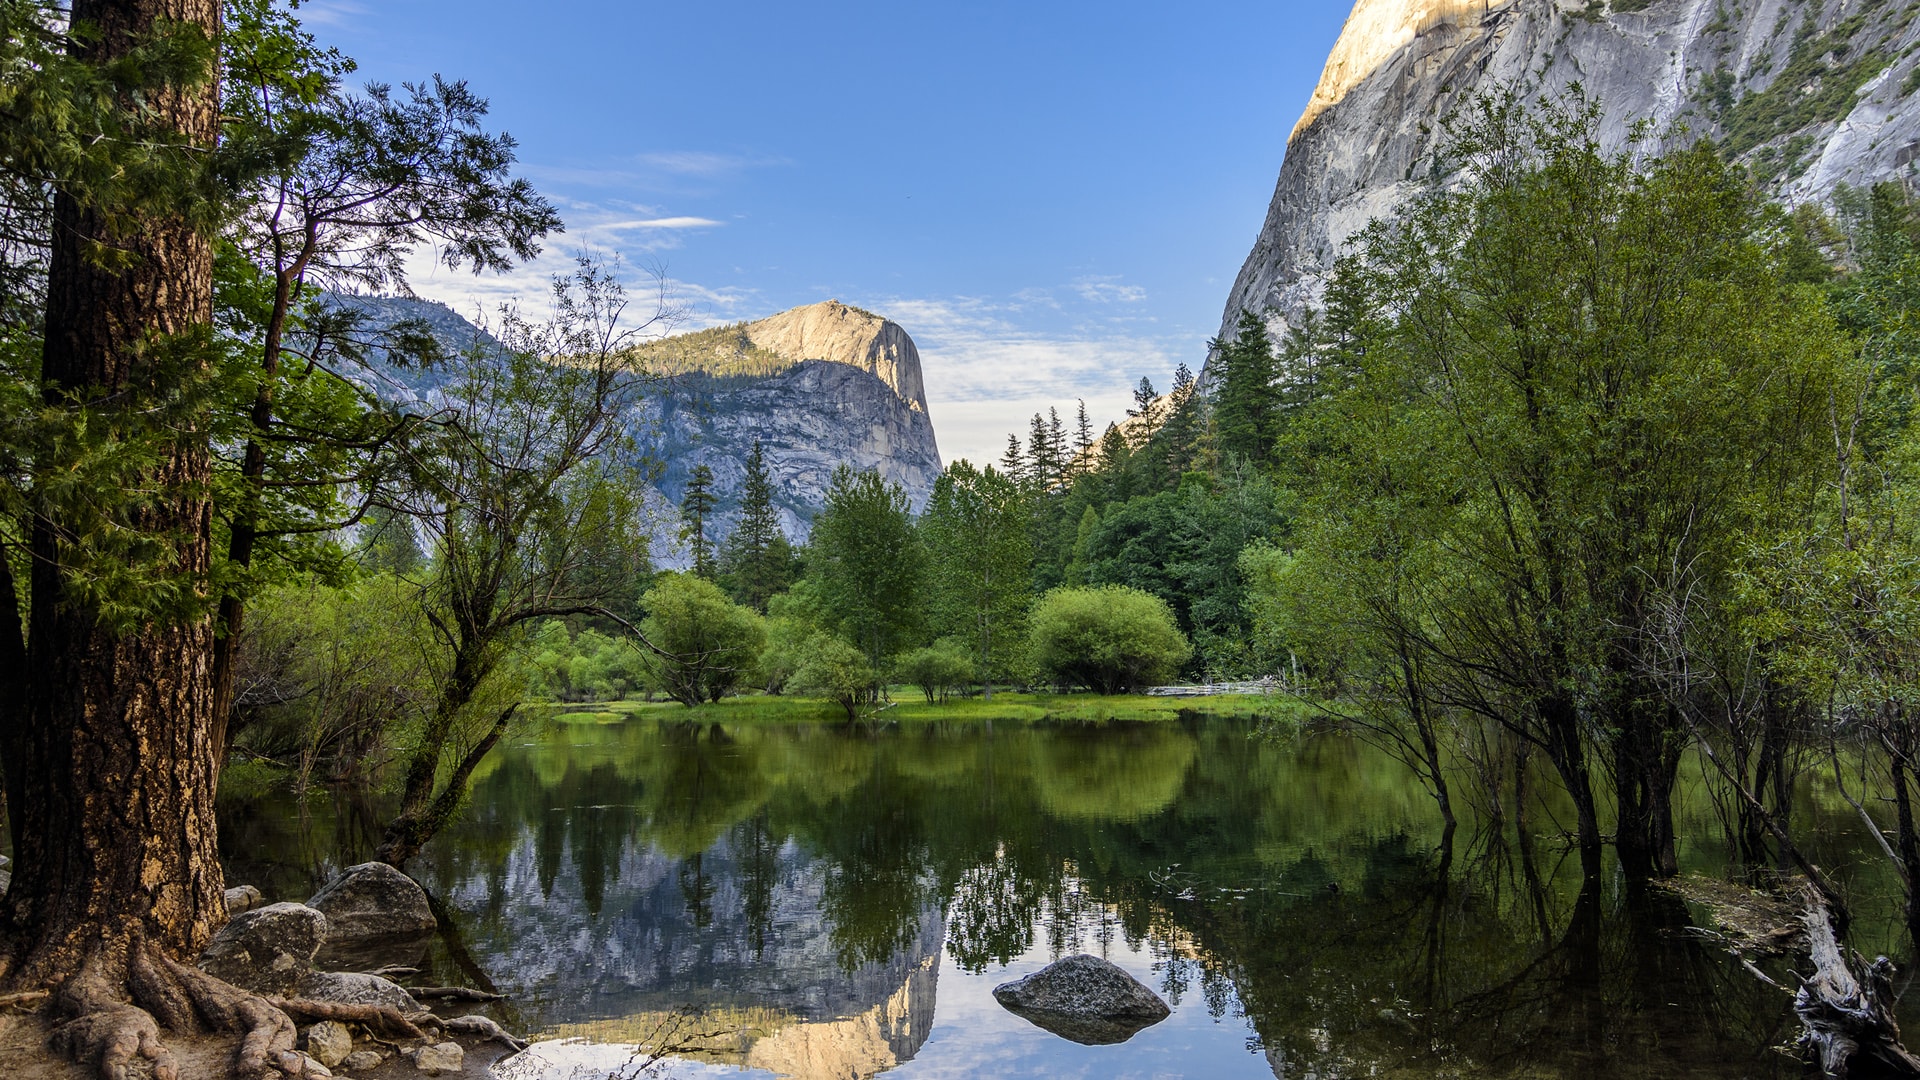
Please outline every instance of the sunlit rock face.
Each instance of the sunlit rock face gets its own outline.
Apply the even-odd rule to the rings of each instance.
[[[773,479],[775,505],[788,536],[803,541],[822,506],[832,474],[841,464],[877,473],[903,489],[916,510],[924,507],[942,467],[916,346],[906,330],[883,317],[834,301],[794,309],[759,321],[679,335],[641,348],[640,359],[658,378],[630,420],[641,450],[656,469],[654,509],[670,519],[659,528],[664,538],[678,533],[670,507],[679,505],[696,467],[711,469],[718,508],[707,529],[711,543],[723,542],[737,519],[747,456],[758,440]],[[406,318],[424,321],[452,354],[487,339],[483,332],[442,304],[399,298],[342,298],[368,312],[376,326]],[[387,395],[431,397],[450,378],[450,372],[381,368]],[[655,554],[669,567],[685,563],[684,553],[666,543]]]
[[[1754,169],[1768,191],[1792,203],[1828,199],[1838,184],[1860,185],[1909,174],[1920,151],[1920,98],[1908,80],[1920,58],[1908,53],[1920,35],[1911,0],[1420,0],[1359,0],[1290,139],[1266,221],[1228,297],[1220,334],[1230,337],[1241,310],[1261,312],[1278,331],[1321,303],[1326,278],[1347,240],[1376,218],[1391,214],[1417,192],[1450,180],[1440,159],[1443,116],[1478,93],[1510,85],[1553,98],[1578,82],[1603,108],[1602,140],[1608,148],[1658,152],[1710,137]],[[1650,121],[1650,134],[1635,142],[1639,121]]]

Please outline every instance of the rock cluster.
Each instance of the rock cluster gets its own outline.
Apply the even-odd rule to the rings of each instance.
[[[201,969],[236,986],[265,996],[391,1009],[430,1032],[441,1031],[434,1040],[405,1049],[406,1060],[421,1074],[438,1076],[463,1070],[465,1053],[459,1043],[445,1040],[445,1033],[462,1033],[517,1049],[524,1045],[486,1017],[474,1016],[443,1020],[432,1016],[405,988],[377,974],[323,970],[320,962],[336,947],[388,948],[395,940],[411,941],[435,924],[425,893],[412,879],[384,864],[364,864],[343,872],[305,904],[277,903],[238,912],[216,936],[198,960]],[[301,1047],[310,1062],[308,1075],[325,1076],[332,1070],[363,1072],[379,1068],[389,1057],[377,1042],[356,1048],[354,1027],[332,1020],[311,1024],[301,1032]],[[228,891],[229,910],[259,902],[259,891],[245,886]]]

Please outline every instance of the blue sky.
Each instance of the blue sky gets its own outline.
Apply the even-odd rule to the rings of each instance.
[[[920,344],[932,415],[945,458],[992,458],[1034,411],[1084,398],[1097,421],[1117,418],[1142,374],[1164,389],[1177,362],[1199,367],[1233,279],[1261,224],[1286,144],[1348,10],[1343,2],[1143,4],[1126,0],[999,3],[550,2],[544,5],[478,0],[319,0],[301,8],[310,28],[360,61],[359,77],[396,83],[437,74],[464,79],[492,102],[492,122],[520,140],[523,172],[560,206],[569,226],[540,263],[507,280],[421,272],[415,290],[469,313],[513,295],[538,297],[545,278],[583,248],[641,267],[662,265],[696,326],[747,319],[834,297],[898,320]]]

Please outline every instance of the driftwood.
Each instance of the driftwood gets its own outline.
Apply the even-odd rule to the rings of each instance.
[[[1828,907],[1822,896],[1810,887],[1806,890],[1804,920],[1814,974],[1804,979],[1795,999],[1795,1010],[1805,1029],[1799,1043],[1816,1057],[1825,1077],[1842,1080],[1854,1075],[1920,1078],[1920,1060],[1903,1047],[1891,1007],[1895,999],[1891,984],[1894,964],[1883,955],[1864,967],[1864,974],[1856,975],[1853,962],[1836,940]]]
[[[408,988],[408,992],[418,1000],[437,999],[480,1002],[490,1002],[504,1000],[506,995],[459,987],[425,987],[421,988]]]

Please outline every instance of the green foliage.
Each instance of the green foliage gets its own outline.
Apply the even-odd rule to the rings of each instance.
[[[295,788],[303,788],[316,769],[335,781],[358,775],[363,766],[419,725],[435,703],[436,681],[426,624],[405,583],[390,575],[374,574],[339,589],[312,582],[271,589],[257,598],[255,626],[242,647],[235,727],[240,751],[293,763]]]
[[[1276,360],[1265,322],[1251,311],[1243,311],[1238,318],[1236,335],[1232,341],[1215,340],[1209,344],[1214,355],[1209,368],[1216,388],[1212,415],[1218,452],[1253,462],[1267,462],[1271,457],[1279,435],[1280,406]]]
[[[877,700],[879,692],[878,676],[862,651],[834,635],[817,631],[806,639],[800,650],[800,660],[790,680],[790,686],[796,692],[829,700],[843,708],[848,723],[858,721],[862,709],[871,707]]]
[[[522,664],[527,673],[529,698],[570,702],[617,701],[646,684],[648,672],[633,643],[584,626],[575,634],[563,620],[549,620],[533,632],[523,648]]]
[[[689,706],[720,699],[744,684],[767,642],[765,621],[750,609],[732,603],[715,584],[695,574],[665,574],[641,599],[647,614],[639,629],[648,647],[644,659],[655,683],[675,700]]]
[[[680,539],[686,544],[692,563],[693,572],[703,578],[712,579],[715,570],[713,545],[707,535],[707,521],[716,507],[716,498],[712,491],[713,475],[709,467],[702,464],[695,467],[690,476],[680,506],[682,521]]]
[[[1055,589],[1039,600],[1030,617],[1029,647],[1033,664],[1043,675],[1065,685],[1084,685],[1101,694],[1132,692],[1171,678],[1192,654],[1166,603],[1158,597],[1124,586],[1108,585],[1099,587]]]
[[[1379,676],[1519,730],[1549,749],[1584,816],[1592,816],[1585,747],[1602,751],[1616,784],[1624,849],[1632,858],[1659,847],[1676,723],[1659,680],[1662,597],[1727,594],[1730,570],[1749,537],[1769,531],[1818,487],[1833,452],[1825,420],[1830,395],[1855,379],[1832,321],[1804,288],[1785,282],[1775,249],[1759,241],[1767,215],[1744,180],[1706,147],[1640,165],[1598,150],[1597,108],[1580,101],[1530,112],[1510,96],[1488,100],[1454,130],[1468,180],[1460,191],[1416,204],[1400,221],[1376,223],[1337,270],[1344,289],[1362,297],[1351,386],[1317,408],[1299,437],[1306,508],[1295,541],[1308,568],[1340,602],[1321,606]],[[1582,841],[1597,868],[1598,825],[1586,823]]]
[[[974,655],[973,666],[990,691],[994,680],[1007,681],[1023,635],[1022,620],[1030,600],[1031,543],[1028,533],[1029,510],[1018,484],[989,466],[980,471],[963,459],[949,466],[937,481],[919,530],[926,549],[931,623],[940,631],[966,642]]]
[[[966,688],[974,679],[975,661],[966,641],[949,637],[940,639],[933,644],[906,653],[895,664],[896,677],[922,690],[929,704],[946,701],[954,690]]]
[[[761,443],[756,438],[747,459],[741,498],[740,516],[727,542],[722,561],[722,579],[735,599],[764,613],[771,598],[789,586],[796,571],[794,552],[781,527],[773,502],[774,490]]]
[[[1874,16],[1865,11],[1847,17],[1826,32],[1815,32],[1810,19],[1797,35],[1787,63],[1765,89],[1745,94],[1718,118],[1724,134],[1721,145],[1728,157],[1740,157],[1778,136],[1844,117],[1854,107],[1859,89],[1885,69],[1892,57],[1884,47],[1865,47],[1853,40]],[[1762,172],[1770,177],[1794,162],[1762,162]]]
[[[842,464],[832,476],[823,509],[814,522],[808,557],[808,574],[815,579],[825,624],[862,648],[871,669],[883,669],[888,658],[908,645],[924,619],[924,554],[909,515],[907,496],[898,485],[886,483],[876,471],[859,471]]]

